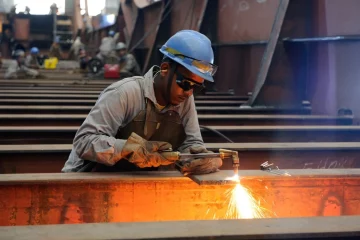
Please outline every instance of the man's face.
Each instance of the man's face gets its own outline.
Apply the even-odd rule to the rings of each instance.
[[[119,56],[120,57],[124,57],[126,55],[127,51],[126,49],[122,49],[117,51]]]
[[[187,91],[183,90],[177,83],[176,81],[178,78],[177,74],[175,72],[173,79],[172,78],[172,83],[170,95],[170,103],[173,105],[177,105],[183,102],[193,94],[193,90],[192,89]],[[185,78],[190,79],[199,84],[199,85],[203,84],[204,80],[204,79],[194,74],[179,64],[176,71],[180,74]]]
[[[25,58],[23,56],[19,56],[17,59],[17,60],[19,64],[23,64],[25,62]]]

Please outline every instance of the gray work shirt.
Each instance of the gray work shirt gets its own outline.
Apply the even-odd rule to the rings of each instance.
[[[153,84],[154,75],[160,68],[154,65],[143,77],[133,77],[121,80],[111,85],[101,93],[96,103],[77,132],[73,142],[73,147],[69,157],[61,172],[74,172],[80,169],[83,164],[83,159],[98,162],[109,166],[113,165],[122,158],[121,151],[127,139],[116,139],[115,137],[118,131],[119,127],[124,127],[136,117],[140,111],[146,108],[145,97],[154,103],[157,103],[154,91]],[[201,134],[195,107],[194,97],[192,96],[178,106],[168,106],[161,111],[173,110],[179,113],[186,135],[186,139],[177,151],[184,152],[188,152],[191,146],[205,146]]]

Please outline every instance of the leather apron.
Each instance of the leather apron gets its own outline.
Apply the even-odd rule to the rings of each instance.
[[[170,143],[174,151],[179,148],[186,138],[186,134],[179,114],[175,111],[170,110],[165,112],[159,112],[150,100],[146,99],[145,102],[145,109],[141,110],[135,118],[124,127],[119,129],[115,138],[120,139],[128,139],[132,132],[134,132],[148,141],[161,141]],[[154,167],[148,168],[140,168],[124,159],[120,159],[114,166],[108,166],[98,163],[93,171],[100,172],[118,172],[141,171],[153,171],[159,169]],[[161,170],[175,170],[174,164],[167,166],[160,166]]]

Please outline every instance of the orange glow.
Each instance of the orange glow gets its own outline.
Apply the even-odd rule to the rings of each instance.
[[[261,206],[261,201],[256,199],[250,189],[244,186],[240,182],[240,176],[236,175],[227,180],[232,180],[237,183],[230,189],[225,192],[227,207],[226,212],[220,216],[219,212],[213,215],[213,219],[245,219],[262,218],[266,217],[268,210]],[[265,186],[265,189],[268,190],[267,186]],[[275,216],[277,214],[272,214]]]
[[[225,218],[230,219],[237,219],[244,218],[242,219],[264,218],[264,209],[260,207],[260,202],[255,199],[249,189],[240,184],[240,177],[236,175],[232,178],[237,182],[234,187],[227,192],[229,203]]]

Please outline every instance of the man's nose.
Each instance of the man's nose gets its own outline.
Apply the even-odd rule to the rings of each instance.
[[[193,93],[193,89],[188,90],[190,91],[184,91],[184,95],[187,97],[190,97]]]

